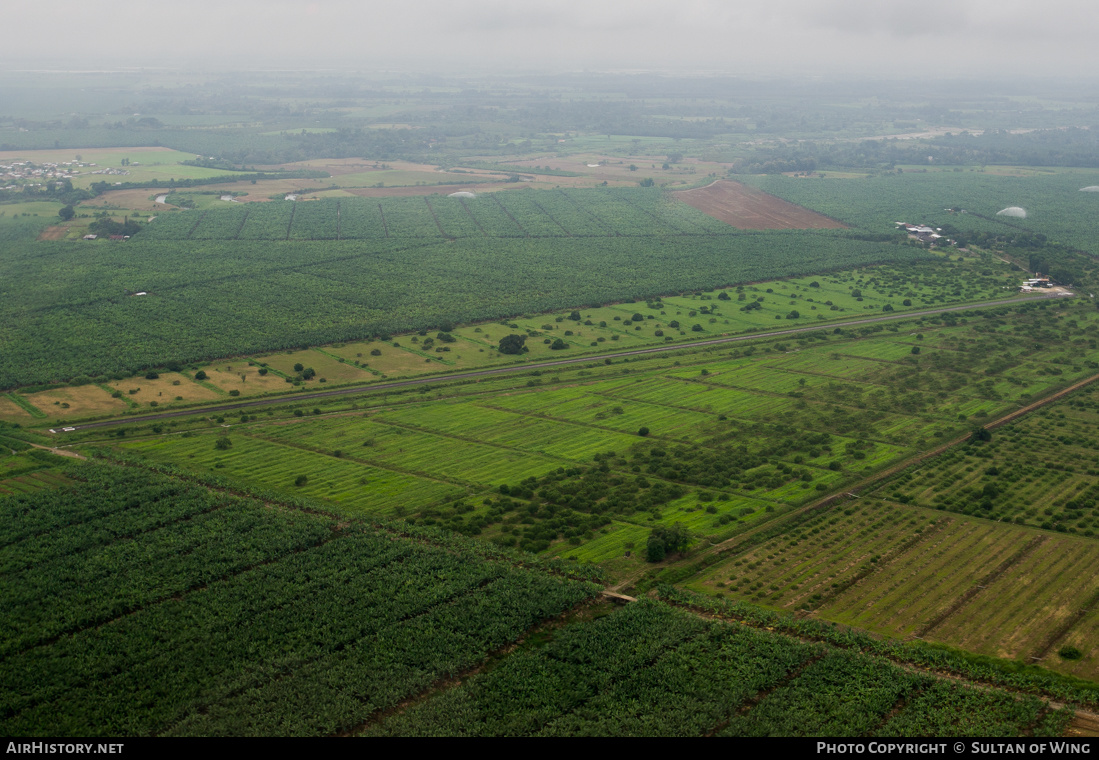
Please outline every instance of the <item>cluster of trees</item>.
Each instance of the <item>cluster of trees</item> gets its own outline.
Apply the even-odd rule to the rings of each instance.
[[[689,541],[689,533],[681,523],[676,523],[671,526],[659,526],[651,531],[646,544],[646,559],[650,562],[659,562],[664,560],[667,555],[683,551],[687,548]]]
[[[528,336],[515,334],[510,334],[499,340],[498,349],[501,353],[508,354],[521,354],[530,350],[524,345]]]
[[[593,531],[610,523],[613,515],[629,515],[639,511],[654,510],[685,495],[686,490],[680,486],[660,481],[651,481],[643,476],[631,476],[622,471],[627,461],[613,452],[594,456],[595,465],[559,469],[540,477],[528,477],[516,485],[499,486],[500,496],[493,502],[488,514],[477,526],[477,531],[494,523],[503,523],[503,535],[492,540],[507,545],[517,545],[524,550],[538,552],[548,548],[552,541],[563,538],[576,545],[594,537]],[[514,501],[511,497],[525,500],[526,504]]]
[[[94,220],[90,223],[88,228],[90,232],[100,235],[120,235],[131,236],[142,230],[142,225],[135,220],[126,217],[120,222],[115,220],[106,212],[99,212]]]

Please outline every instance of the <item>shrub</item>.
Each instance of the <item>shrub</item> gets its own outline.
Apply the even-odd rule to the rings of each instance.
[[[294,482],[295,486],[305,486],[308,482],[308,477],[304,474],[296,477]]]

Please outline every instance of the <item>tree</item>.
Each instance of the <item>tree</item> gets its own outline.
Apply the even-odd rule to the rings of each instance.
[[[639,186],[644,187],[652,187],[656,184],[653,178],[645,178],[639,182]]]
[[[208,377],[204,370],[200,370],[195,373],[194,378],[195,380],[202,381],[206,380]]]
[[[562,338],[558,338],[554,340],[550,346],[550,350],[562,350],[568,348],[568,344],[564,342]]]
[[[527,336],[514,334],[510,334],[499,340],[498,350],[504,354],[519,354],[529,350],[524,346]]]
[[[72,219],[75,215],[75,211],[72,205],[68,205],[61,208],[58,212],[59,217],[64,221],[68,221]]]
[[[578,310],[574,310],[566,317],[570,320],[579,322],[582,318]]]
[[[215,450],[227,450],[231,448],[232,444],[230,438],[226,436],[221,436],[216,439],[215,446]]]
[[[685,550],[689,541],[689,536],[685,527],[680,522],[670,526],[659,526],[653,529],[647,541],[647,559],[651,562],[662,561],[667,554]]]
[[[643,437],[648,436],[650,431],[647,427],[641,427],[638,431],[638,435]]]
[[[299,372],[299,373],[303,371],[304,369],[304,365],[300,363],[297,363],[293,365],[294,372]]]

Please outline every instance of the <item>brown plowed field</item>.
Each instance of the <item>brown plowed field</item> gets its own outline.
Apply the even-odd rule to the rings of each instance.
[[[63,240],[67,234],[68,230],[65,226],[52,226],[45,229],[40,233],[37,239],[40,240]]]
[[[706,214],[737,228],[748,229],[804,229],[845,228],[846,225],[805,208],[788,202],[759,190],[731,181],[719,180],[703,188],[674,192],[677,198]]]

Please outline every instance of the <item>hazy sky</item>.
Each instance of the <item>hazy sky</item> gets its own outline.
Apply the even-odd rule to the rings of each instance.
[[[84,69],[117,64],[172,67],[182,65],[313,68],[329,66],[464,71],[469,70],[692,69],[747,74],[846,74],[880,76],[1094,75],[1099,68],[1099,16],[1093,0],[650,0],[385,0],[188,0],[184,3],[125,0],[19,0],[5,4],[2,16],[7,33],[0,52],[8,67],[49,68],[74,55]]]

